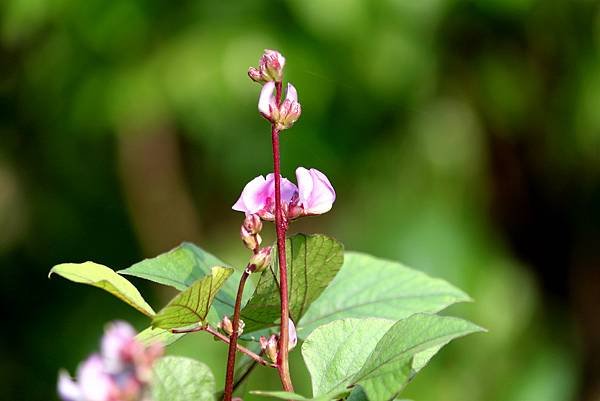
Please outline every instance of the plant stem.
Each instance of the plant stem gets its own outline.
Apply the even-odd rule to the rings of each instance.
[[[223,400],[226,401],[231,401],[233,394],[235,364],[236,354],[240,316],[241,303],[244,287],[247,279],[254,269],[253,270],[254,265],[248,265],[244,271],[241,277],[239,284],[234,308],[234,312],[232,320],[232,332],[230,336],[226,373],[225,386]]]
[[[281,182],[280,159],[279,134],[275,124],[272,124],[271,132],[272,136],[273,161],[274,167],[275,191],[275,221],[277,237],[277,242],[279,269],[280,287],[281,313],[281,317],[279,343],[277,362],[278,371],[284,391],[294,392],[289,370],[288,358],[289,324],[288,289],[285,242],[286,238],[287,222],[282,209],[281,198]],[[276,81],[276,98],[277,108],[281,103],[282,83]]]
[[[204,331],[212,335],[217,339],[227,344],[230,344],[230,339],[218,331],[209,326],[200,326],[190,329],[172,329],[171,332],[175,334],[189,333],[193,332]],[[248,349],[238,344],[237,345],[237,351],[244,353],[258,363],[264,366],[275,368],[278,366],[269,362],[264,359],[259,355]]]

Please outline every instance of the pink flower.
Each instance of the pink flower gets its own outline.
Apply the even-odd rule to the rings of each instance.
[[[118,321],[108,325],[101,343],[101,353],[92,355],[79,366],[76,383],[65,371],[60,371],[58,383],[58,391],[60,398],[66,401],[143,401],[149,392],[153,363],[163,354],[163,346],[159,343],[155,343],[147,347],[135,339],[136,332],[127,322]]]
[[[85,361],[80,365],[77,375],[77,383],[73,381],[65,371],[61,371],[59,375],[58,390],[60,397],[65,401],[107,401],[112,398],[117,389],[111,378],[104,369],[104,365],[101,357],[97,354],[93,354]]]
[[[281,81],[283,76],[283,68],[285,64],[285,59],[278,51],[266,49],[259,60],[259,64],[258,68],[250,67],[248,71],[248,74],[251,79],[256,82],[262,83],[274,81]]]
[[[299,204],[302,208],[305,215],[316,215],[328,212],[331,208],[336,198],[336,194],[334,189],[327,177],[319,171],[313,168],[308,169],[301,167],[296,169],[296,174],[299,190]]]
[[[293,219],[303,216],[323,214],[331,209],[336,197],[335,191],[326,176],[318,170],[299,167],[296,172],[298,187],[285,178],[281,179],[282,201],[282,207],[284,212],[289,219]],[[274,174],[269,174],[266,179],[262,176],[256,177],[245,186],[238,200],[231,209],[249,214],[256,214],[264,220],[273,221],[275,213],[275,199]]]
[[[287,88],[286,97],[279,107],[277,107],[275,88],[274,82],[267,82],[263,87],[259,99],[258,108],[261,114],[268,120],[276,124],[276,128],[279,130],[290,128],[298,119],[301,113],[301,107],[298,101],[297,91],[293,85],[288,84]]]
[[[103,360],[108,371],[112,373],[122,370],[125,363],[130,363],[136,351],[135,349],[142,345],[136,342],[134,338],[136,334],[135,330],[127,323],[123,321],[115,321],[107,326],[105,333],[101,341],[101,352]]]
[[[239,199],[232,207],[233,210],[244,212],[247,214],[256,214],[264,220],[273,221],[275,212],[275,193],[274,174],[268,174],[266,178],[261,175],[252,180],[245,186]],[[294,195],[298,193],[298,187],[283,177],[281,180],[281,196],[282,204],[287,205],[292,199]]]

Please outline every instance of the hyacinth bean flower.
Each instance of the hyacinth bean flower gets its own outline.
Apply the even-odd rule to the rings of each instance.
[[[77,381],[73,380],[66,371],[59,372],[58,387],[58,392],[61,399],[65,401],[147,401],[149,396],[149,387],[152,377],[152,367],[154,363],[163,353],[163,346],[157,343],[147,346],[135,339],[136,332],[127,322],[118,321],[108,325],[101,342],[101,352],[92,355],[79,366],[77,374]]]
[[[301,106],[298,102],[298,97],[297,92],[294,86],[290,84],[287,85],[286,97],[278,108],[277,104],[275,83],[271,82],[267,82],[262,88],[258,104],[258,109],[262,116],[274,124],[277,130],[283,130],[291,127],[298,119],[301,113]]]
[[[304,216],[323,214],[331,209],[336,197],[335,190],[325,175],[316,169],[299,167],[296,171],[298,186],[283,177],[281,181],[281,195],[282,207],[289,220]],[[262,176],[256,177],[245,186],[238,200],[231,209],[249,214],[256,214],[264,220],[273,221],[275,212],[275,195],[274,174],[269,174],[266,178]]]
[[[248,71],[248,76],[254,81],[260,83],[264,83],[272,81],[281,81],[283,76],[283,68],[285,64],[285,58],[278,52],[274,50],[266,49],[259,60],[259,64],[258,68],[250,67]]]

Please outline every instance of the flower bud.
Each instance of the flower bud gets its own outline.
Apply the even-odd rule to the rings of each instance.
[[[262,272],[266,267],[270,265],[272,258],[272,247],[268,246],[260,249],[257,253],[252,256],[248,264],[255,266],[254,272]]]
[[[225,333],[230,336],[233,332],[233,326],[232,322],[228,316],[224,316],[222,320],[218,323],[218,328],[222,330]],[[238,335],[242,335],[245,325],[244,321],[240,319],[238,323]]]
[[[282,130],[290,128],[298,119],[301,113],[301,107],[298,98],[297,92],[294,86],[290,84],[287,85],[286,97],[281,104],[277,107],[276,88],[274,82],[269,82],[264,85],[259,97],[258,108],[261,115],[271,122],[276,124],[276,130]]]
[[[244,225],[242,225],[240,231],[240,236],[244,244],[248,249],[253,250],[259,247],[262,241],[262,239],[259,234],[254,234],[256,235],[251,234],[245,229]]]
[[[261,349],[265,354],[273,363],[277,363],[278,349],[278,340],[276,334],[272,334],[268,339],[265,336],[261,336],[259,340]]]
[[[252,235],[260,233],[262,229],[262,221],[258,215],[256,214],[247,214],[243,223],[243,227],[245,228],[248,233]]]
[[[297,334],[294,322],[290,319],[289,319],[288,330],[289,331],[288,336],[289,340],[288,341],[288,351],[294,349],[297,344]]]
[[[258,68],[249,67],[248,76],[254,81],[260,83],[264,83],[272,81],[281,81],[283,76],[283,68],[285,64],[285,59],[278,51],[266,49],[260,59]]]

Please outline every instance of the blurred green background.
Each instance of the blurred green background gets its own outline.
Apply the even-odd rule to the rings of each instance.
[[[122,303],[99,290],[45,277],[56,262],[93,260],[118,269],[170,249],[183,240],[191,240],[238,267],[247,257],[237,238],[242,216],[229,209],[248,180],[271,169],[268,125],[256,112],[259,87],[245,76],[265,48],[279,49],[287,58],[286,78],[297,86],[304,113],[294,128],[282,134],[283,170],[290,179],[297,165],[319,168],[330,177],[339,195],[333,210],[325,216],[295,223],[291,230],[333,234],[350,248],[394,259],[452,282],[472,295],[476,303],[451,308],[450,313],[466,317],[489,329],[489,333],[458,341],[443,351],[408,387],[404,396],[419,401],[533,401],[600,400],[600,15],[600,4],[591,0],[307,0],[218,2],[149,0],[1,0],[0,5],[0,272],[2,316],[0,344],[0,400],[54,400],[57,370],[63,366],[73,372],[78,362],[95,349],[104,324],[113,318],[129,319],[141,330],[148,322]],[[176,354],[190,354],[212,365],[222,385],[225,348],[199,333],[187,337],[169,351]],[[277,389],[278,381],[260,367],[246,389]],[[173,295],[170,290],[138,282],[157,309]],[[297,348],[293,353],[298,390],[308,396],[310,386]]]

